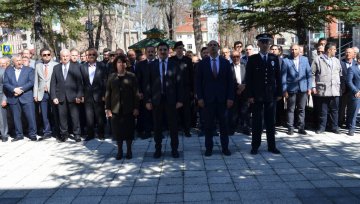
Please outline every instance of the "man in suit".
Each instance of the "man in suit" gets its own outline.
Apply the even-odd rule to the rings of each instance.
[[[353,59],[355,58],[355,53],[353,48],[347,48],[345,52],[345,58],[340,61],[342,70],[342,75],[340,79],[341,81],[341,94],[339,104],[339,124],[340,128],[344,123],[348,128],[349,126],[349,121],[350,123],[349,116],[349,112],[348,103],[349,103],[352,96],[352,94],[349,90],[346,84],[347,72],[348,69],[353,66],[357,62]]]
[[[349,119],[348,117],[349,123],[349,130],[347,134],[350,136],[354,136],[354,134],[356,126],[356,121],[357,117],[360,107],[360,53],[357,53],[356,56],[357,60],[347,71],[347,78],[346,83],[347,83],[351,98],[349,100],[350,102],[348,107],[349,109],[348,114],[349,112]]]
[[[7,100],[5,95],[3,91],[3,84],[4,74],[7,67],[8,66],[7,63],[9,60],[9,59],[5,57],[1,57],[3,58],[0,58],[0,98],[1,102],[0,113],[0,131],[2,138],[2,142],[7,142],[8,140],[8,129],[7,112],[7,108],[6,110],[7,104]]]
[[[300,55],[299,45],[293,44],[290,49],[291,51],[291,56],[284,59],[281,67],[282,79],[283,96],[287,101],[287,119],[288,135],[293,135],[294,131],[294,111],[296,106],[298,110],[297,119],[298,117],[298,133],[306,135],[305,126],[304,119],[305,121],[305,108],[307,101],[308,97],[311,93],[312,83],[312,75],[311,68],[308,61],[307,57]]]
[[[162,146],[162,138],[163,116],[166,115],[170,132],[172,155],[175,159],[179,157],[178,147],[179,143],[177,121],[177,109],[183,106],[183,87],[180,70],[176,63],[168,58],[169,50],[168,43],[162,42],[158,46],[158,51],[159,59],[155,60],[150,66],[149,75],[147,78],[146,95],[145,93],[146,108],[153,111],[154,129],[155,133],[154,137],[156,150],[154,154],[154,158],[160,158],[162,154],[161,150]]]
[[[46,48],[42,48],[40,51],[41,58],[40,62],[36,64],[35,73],[35,79],[33,92],[34,101],[40,103],[40,107],[43,124],[43,135],[42,139],[49,139],[52,135],[52,129],[49,118],[49,112],[56,118],[54,110],[53,105],[50,98],[50,84],[51,78],[53,71],[54,66],[59,64],[51,60],[51,53],[50,49]]]
[[[137,122],[136,127],[138,135],[143,139],[146,139],[152,137],[151,133],[153,126],[152,111],[146,109],[144,100],[144,96],[146,88],[146,77],[147,79],[149,73],[150,65],[155,59],[156,53],[155,47],[153,46],[149,46],[145,48],[145,50],[146,60],[140,62],[136,64],[135,73],[137,78],[139,90],[139,97],[140,101],[139,108],[139,114],[137,118]]]
[[[220,136],[222,151],[224,155],[228,156],[232,155],[228,147],[229,142],[227,118],[229,109],[233,106],[234,96],[234,86],[233,73],[229,61],[219,56],[218,52],[219,50],[219,43],[213,40],[208,43],[208,45],[210,56],[200,61],[197,70],[196,87],[199,107],[203,109],[203,113],[205,128],[205,145],[206,147],[205,156],[211,156],[213,148],[213,130],[216,128],[215,119],[219,120],[220,130]]]
[[[243,47],[243,43],[240,41],[236,41],[234,42],[233,51],[236,51],[240,53],[240,56],[242,56]]]
[[[110,59],[110,54],[111,50],[108,48],[104,48],[103,51],[103,60],[102,61],[105,65],[109,63]]]
[[[182,41],[179,41],[175,43],[174,48],[176,55],[172,57],[169,58],[174,61],[180,69],[183,81],[184,89],[184,100],[183,107],[179,109],[178,113],[184,133],[185,137],[191,137],[190,131],[192,118],[191,120],[191,105],[193,100],[193,96],[194,90],[193,91],[194,83],[194,79],[193,81],[194,76],[193,74],[194,70],[193,68],[192,59],[184,55],[184,45]]]
[[[98,53],[96,49],[92,48],[88,50],[88,62],[81,65],[81,73],[83,81],[84,95],[84,101],[86,120],[86,125],[88,134],[85,140],[86,142],[95,138],[95,133],[94,131],[95,127],[95,123],[94,119],[96,119],[98,130],[98,137],[101,141],[105,139],[104,134],[105,113],[104,110],[105,106],[104,101],[106,87],[105,83],[106,79],[106,70],[105,65],[101,62],[97,62]]]
[[[340,134],[338,124],[338,117],[339,99],[341,88],[340,84],[341,84],[340,78],[342,74],[342,69],[339,60],[335,57],[336,53],[336,44],[332,43],[327,43],[325,46],[325,53],[319,56],[314,59],[311,66],[313,75],[313,93],[318,96],[319,114],[320,115],[319,120],[318,129],[316,130],[316,134],[320,134],[324,132],[327,124],[328,112],[330,112],[331,131],[336,134]]]
[[[244,64],[246,66],[249,56],[253,55],[254,53],[254,49],[253,45],[249,44],[245,46],[245,56],[244,54],[241,58],[241,64]]]
[[[136,54],[134,50],[130,50],[127,52],[127,56],[130,62],[130,69],[129,71],[133,73],[135,73],[135,66],[137,63],[136,58]]]
[[[72,123],[72,127],[74,136],[74,140],[77,142],[81,142],[80,133],[81,135],[79,120],[79,115],[78,104],[80,103],[83,96],[83,91],[81,74],[80,69],[80,64],[70,62],[70,52],[67,48],[60,51],[60,64],[56,65],[54,68],[51,80],[50,87],[51,92],[50,92],[52,101],[58,108],[59,113],[60,131],[60,136],[59,141],[64,142],[68,139],[69,135],[68,124],[68,114],[70,114]]]
[[[34,70],[35,68],[36,61],[32,59],[32,55],[29,49],[24,49],[21,54],[23,58],[28,58],[29,60],[29,67],[33,68]]]
[[[80,61],[80,56],[79,52],[76,48],[72,48],[70,51],[70,62],[75,63],[79,63]]]
[[[15,127],[16,137],[12,141],[22,140],[24,137],[21,119],[22,111],[25,115],[28,123],[28,136],[31,141],[37,141],[36,132],[37,132],[35,114],[35,109],[33,101],[34,72],[33,68],[23,66],[21,56],[16,55],[12,58],[14,67],[6,69],[4,77],[4,92],[7,98],[7,101],[10,106],[13,115]]]
[[[245,75],[246,71],[245,69],[245,65],[241,63],[241,54],[237,51],[233,51],[232,58],[233,63],[231,63],[231,67],[233,72],[234,82],[234,88],[235,94],[234,105],[231,109],[229,116],[229,135],[233,135],[236,131],[244,133],[242,134],[250,135],[250,121],[249,106],[245,92],[246,85],[245,82]],[[240,123],[240,128],[239,126]]]
[[[250,153],[254,155],[258,153],[258,149],[261,144],[261,137],[263,129],[263,118],[266,128],[266,132],[268,147],[268,151],[275,154],[280,154],[280,151],[276,148],[275,139],[275,129],[274,106],[276,106],[276,101],[281,99],[282,93],[281,75],[279,61],[277,56],[269,52],[269,47],[272,40],[272,35],[263,33],[256,36],[257,44],[260,49],[259,53],[249,57],[246,67],[246,88],[249,99],[249,103],[253,104],[252,133],[252,148]]]

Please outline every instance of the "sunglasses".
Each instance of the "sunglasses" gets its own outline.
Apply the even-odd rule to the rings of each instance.
[[[51,56],[51,54],[42,54],[43,57],[47,56]]]
[[[96,56],[96,54],[88,54],[88,56]]]

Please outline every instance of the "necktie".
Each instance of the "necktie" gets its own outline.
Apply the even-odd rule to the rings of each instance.
[[[165,61],[163,60],[161,65],[162,73],[162,92],[164,95],[166,91],[166,87],[165,76],[166,74],[165,69],[166,69],[165,65]]]
[[[67,69],[66,65],[64,65],[64,71],[63,75],[65,80],[66,80],[68,70]]]
[[[215,79],[217,76],[217,70],[216,59],[214,59],[216,58],[212,59],[212,72]]]
[[[264,55],[263,58],[263,63],[266,65],[267,64],[266,55]]]
[[[47,81],[48,79],[48,64],[44,64],[44,76]],[[46,91],[48,91],[48,87],[46,83],[44,89]]]
[[[90,84],[92,85],[94,79],[95,71],[96,68],[95,65],[89,65],[89,73],[90,77],[89,75]]]

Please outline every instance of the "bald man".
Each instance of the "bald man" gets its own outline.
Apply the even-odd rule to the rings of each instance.
[[[342,72],[342,76],[340,77],[341,83],[341,94],[339,106],[339,125],[340,127],[344,125],[345,124],[347,128],[349,125],[350,120],[348,118],[350,114],[348,109],[347,109],[349,101],[349,98],[353,96],[352,95],[347,86],[347,82],[346,81],[348,69],[352,66],[356,64],[356,61],[354,60],[355,56],[355,52],[353,48],[347,48],[345,51],[345,57],[341,61]]]
[[[35,108],[33,100],[34,73],[34,69],[22,65],[22,58],[19,54],[12,57],[13,67],[6,69],[4,76],[4,92],[7,98],[7,103],[9,104],[14,120],[16,136],[12,141],[15,142],[24,139],[23,129],[21,119],[22,111],[26,117],[28,125],[28,136],[31,141],[37,141],[37,132],[35,116]]]
[[[59,141],[64,142],[68,139],[69,135],[68,124],[68,116],[70,113],[72,124],[72,131],[74,135],[74,139],[77,143],[81,141],[80,134],[81,134],[80,130],[79,115],[78,104],[80,103],[83,96],[83,91],[82,80],[80,70],[80,64],[76,63],[71,63],[70,60],[71,55],[69,49],[63,49],[60,53],[60,64],[54,66],[54,68],[51,80],[50,87],[51,93],[50,93],[52,101],[58,108],[59,113],[60,131]]]

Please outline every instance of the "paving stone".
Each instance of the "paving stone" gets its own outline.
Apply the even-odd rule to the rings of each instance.
[[[2,204],[16,204],[21,201],[22,198],[2,198],[0,199],[1,203]]]
[[[144,187],[140,186],[138,187],[134,187],[132,190],[131,195],[141,195],[156,194],[157,190],[157,187],[156,186],[148,187]]]
[[[74,199],[75,198],[71,196],[71,197],[62,196],[60,197],[51,197],[45,202],[48,204],[60,204],[58,203],[64,204],[68,204],[68,203],[70,204]]]
[[[40,197],[49,197],[57,191],[57,189],[33,189],[35,190],[31,190],[26,196],[27,198]]]
[[[235,184],[230,183],[232,184],[209,184],[210,190],[210,191],[215,192],[229,192],[236,191],[236,189],[234,185]]]
[[[329,197],[345,197],[353,195],[351,194],[351,190],[349,189],[338,187],[332,187],[328,188],[319,188],[320,191],[325,195]]]
[[[335,187],[340,187],[340,183],[339,185],[335,180],[318,180],[314,181],[311,181],[311,182],[315,187],[320,188]]]
[[[301,198],[318,197],[323,197],[324,195],[320,190],[316,189],[296,189],[295,192],[297,196]]]
[[[50,197],[26,197],[24,198],[17,203],[19,204],[41,204],[45,203],[45,201]],[[3,203],[1,199],[0,202],[1,203]]]
[[[360,187],[360,180],[336,180],[341,186],[346,187]]]
[[[209,186],[207,185],[200,184],[198,185],[185,185],[184,187],[184,191],[185,193],[200,192],[208,192],[209,190]]]
[[[349,196],[347,197],[336,197],[332,199],[334,203],[339,204],[343,204],[356,203],[360,203],[360,198],[358,198],[354,196]]]
[[[129,198],[128,196],[104,196],[101,201],[101,204],[112,204],[127,203]]]
[[[155,203],[156,197],[156,195],[155,194],[141,195],[136,195],[132,194],[129,198],[128,204],[129,203]]]
[[[291,204],[289,203],[294,204],[302,204],[302,202],[297,198],[278,198],[274,199],[270,199],[271,203],[276,204]]]
[[[184,179],[182,178],[160,178],[159,185],[159,186],[166,185],[183,185]]]
[[[96,204],[100,203],[100,202],[102,198],[102,196],[79,196],[75,198],[72,202],[72,204],[85,204],[83,203],[90,204]]]
[[[302,202],[303,203],[310,203],[323,204],[327,204],[332,203],[331,200],[325,197],[301,197],[299,198]]]
[[[211,195],[212,195],[212,199],[216,201],[228,202],[231,201],[240,201],[240,197],[237,192],[212,192]]]
[[[179,193],[183,193],[184,189],[183,185],[170,185],[166,186],[158,186],[158,188],[157,193],[160,194],[166,194]]]
[[[183,193],[174,193],[172,194],[158,194],[157,197],[156,202],[159,203],[170,203],[168,202],[175,203],[180,203],[184,202]]]
[[[54,197],[74,197],[78,195],[80,193],[81,189],[76,189],[64,188],[60,188],[51,196]]]
[[[282,174],[284,175],[280,175],[280,178],[284,181],[302,181],[307,180],[303,175],[299,174]]]
[[[307,181],[290,181],[288,182],[284,182],[292,189],[311,189],[316,187],[311,183],[312,182]]]
[[[185,191],[184,196],[184,202],[193,202],[197,201],[195,202],[209,201],[211,200],[211,196],[209,191],[207,192],[203,192],[187,193]]]
[[[31,190],[8,190],[2,194],[1,197],[2,198],[21,198],[26,196],[30,191]]]
[[[109,187],[106,192],[105,195],[106,196],[113,196],[126,195],[130,195],[131,191],[132,191],[133,187],[129,187],[123,186],[125,187]],[[136,188],[138,188],[137,186]]]

